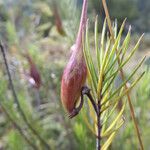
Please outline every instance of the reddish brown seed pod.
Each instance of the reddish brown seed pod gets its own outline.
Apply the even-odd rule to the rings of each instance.
[[[64,37],[65,33],[65,32],[63,28],[62,21],[60,15],[58,11],[57,5],[54,3],[53,6],[54,7],[53,11],[55,23],[56,28],[59,34],[63,35]]]
[[[87,73],[87,70],[84,58],[82,44],[82,34],[84,33],[86,21],[87,19],[87,0],[84,0],[82,9],[82,13],[80,23],[80,25],[76,41],[74,45],[73,45],[71,49],[72,53],[67,65],[66,66],[63,73],[61,85],[61,100],[64,107],[70,115],[72,113],[77,103],[81,93],[81,89],[85,82]]]
[[[75,107],[76,103],[78,100],[80,96],[82,86],[84,85],[86,78],[86,74],[87,74],[85,62],[83,56],[80,55],[80,56],[73,52],[73,53],[65,69],[62,77],[61,90],[61,99],[64,106],[66,110],[70,113],[72,112]]]
[[[33,81],[34,82],[33,85],[35,88],[39,89],[41,85],[41,77],[39,72],[37,68],[30,55],[28,54],[23,55],[27,58],[30,68],[30,74],[29,75]]]

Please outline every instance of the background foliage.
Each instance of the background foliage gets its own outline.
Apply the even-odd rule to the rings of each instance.
[[[70,0],[66,0],[56,1],[66,36],[59,35],[55,23],[55,18],[53,14],[52,0],[4,0],[0,0],[0,37],[5,43],[7,47],[7,57],[9,61],[9,65],[14,84],[19,98],[19,101],[28,119],[41,136],[50,144],[52,149],[58,149],[62,150],[66,149],[73,150],[77,149],[81,150],[85,149],[90,150],[94,149],[95,145],[95,139],[93,135],[86,126],[82,113],[75,119],[70,121],[64,111],[60,103],[60,83],[62,71],[69,55],[69,48],[74,41],[78,26],[81,6],[81,1],[78,0],[78,4],[74,8],[74,1]],[[136,64],[137,61],[145,55],[149,56],[150,46],[149,42],[150,22],[150,13],[149,8],[150,4],[149,0],[112,0],[108,1],[110,12],[113,19],[117,18],[119,23],[126,17],[129,19],[127,24],[131,24],[134,32],[130,46],[137,41],[137,35],[142,32],[147,32],[137,54],[125,69],[127,77],[130,71],[129,66],[132,70]],[[138,119],[144,143],[145,149],[149,149],[149,118],[150,116],[149,111],[150,89],[149,85],[150,79],[149,63],[147,58],[146,64],[141,71],[146,69],[146,73],[134,91],[132,91],[132,98],[135,108],[136,116]],[[44,148],[37,139],[26,126],[17,110],[16,104],[14,103],[5,69],[2,57],[0,56],[0,104],[7,110],[10,115],[22,128],[26,135],[42,149]],[[21,150],[32,149],[29,145],[19,133],[15,127],[6,116],[2,107],[0,110],[0,149],[17,150]],[[114,143],[111,145],[111,149],[136,149],[137,145],[137,141],[133,128],[133,124],[130,117],[128,107],[127,108],[125,114],[126,122],[119,132]],[[42,79],[42,85],[39,91],[36,91],[29,83],[26,79],[24,74],[29,72],[29,65],[26,59],[21,54],[28,51],[32,57],[40,72]],[[101,10],[102,4],[97,0],[92,0],[89,6],[89,14],[90,20],[94,20],[97,13],[101,15],[99,19],[103,22],[101,18],[103,12]],[[39,110],[34,104],[38,95],[41,101],[41,104]],[[90,42],[94,41],[94,37],[91,35]],[[93,32],[92,24],[91,22],[90,32]]]

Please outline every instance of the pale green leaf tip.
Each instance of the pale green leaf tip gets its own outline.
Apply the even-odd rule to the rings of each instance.
[[[98,15],[96,15],[95,20],[97,23],[98,19]]]
[[[129,29],[129,31],[130,33],[132,28],[130,24]]]
[[[89,22],[89,18],[87,18],[86,24],[90,23]]]

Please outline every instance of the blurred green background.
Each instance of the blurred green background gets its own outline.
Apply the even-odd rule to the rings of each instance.
[[[51,147],[54,150],[91,150],[95,149],[95,138],[84,122],[80,113],[74,120],[69,120],[67,115],[63,109],[60,100],[60,84],[62,72],[70,54],[69,50],[75,39],[77,32],[79,22],[82,3],[82,0],[23,0],[0,0],[0,40],[2,40],[6,46],[7,50],[6,52],[12,77],[21,106],[31,124]],[[140,71],[147,70],[144,76],[136,87],[131,93],[136,115],[141,131],[141,133],[145,149],[149,150],[150,130],[150,56],[150,0],[108,0],[108,5],[111,16],[113,20],[117,19],[119,26],[126,16],[127,17],[127,21],[124,33],[125,34],[130,24],[132,27],[132,42],[130,43],[131,47],[137,40],[141,33],[145,33],[142,43],[137,53],[128,66],[127,65],[124,69],[127,76],[130,71],[145,54],[147,57],[146,61]],[[37,138],[35,137],[24,123],[22,117],[18,111],[16,104],[14,103],[3,60],[0,54],[0,105],[6,109],[9,114],[21,127],[23,131],[31,141],[37,145],[39,149],[44,149]],[[5,114],[3,109],[0,106],[0,150],[27,150],[32,149],[30,146],[19,133],[15,126]],[[130,150],[137,149],[138,143],[134,130],[134,126],[130,117],[128,105],[125,112],[125,123],[118,133],[110,148],[116,150]],[[100,25],[100,30],[105,17],[102,6],[101,1],[97,0],[89,0],[88,12],[88,16],[90,20],[90,28],[91,34],[94,30],[94,21],[97,14],[99,15]],[[30,65],[27,60],[22,54],[28,52],[39,71],[42,81],[40,89],[36,89],[32,87],[26,75],[29,73]],[[94,40],[94,36],[91,35],[91,44]],[[40,100],[40,103],[37,107],[37,100]]]

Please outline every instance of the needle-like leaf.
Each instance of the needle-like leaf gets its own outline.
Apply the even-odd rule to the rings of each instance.
[[[105,143],[103,145],[101,149],[102,150],[107,150],[107,149],[112,142],[116,134],[116,132],[113,132],[109,137]]]
[[[127,94],[130,90],[131,92],[131,90],[138,82],[143,76],[145,72],[143,72],[131,85],[128,89],[124,90],[124,91],[121,95],[114,98],[113,97],[114,101],[113,100],[108,104],[110,105],[106,107],[102,110],[100,111],[102,112],[106,110],[107,108],[113,104],[114,104],[119,101],[122,97],[126,95],[126,92]],[[104,105],[106,103],[108,103],[106,102],[110,100],[113,98],[109,99],[111,98],[107,99],[107,101],[106,101],[102,104],[100,105]]]

